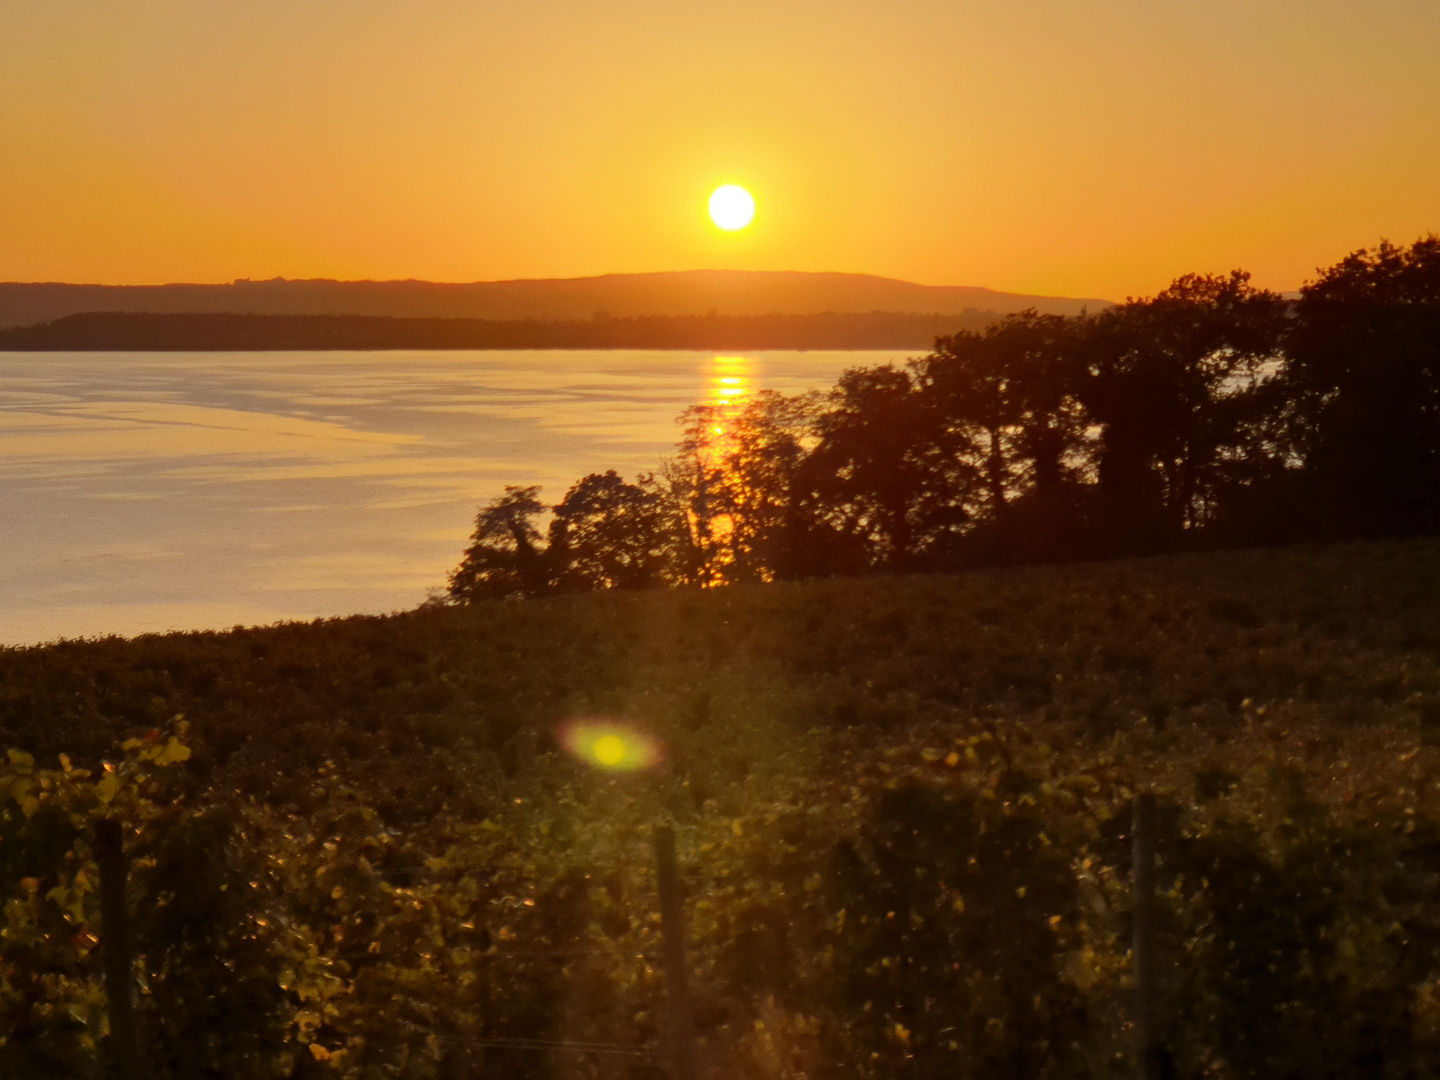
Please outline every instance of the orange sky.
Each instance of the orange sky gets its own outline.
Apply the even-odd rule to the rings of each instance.
[[[1440,5],[1436,0],[1090,0],[732,0],[728,3],[669,0],[11,0],[0,6],[0,279],[137,283],[272,276],[468,280],[713,267],[865,271],[929,283],[1116,298],[1155,291],[1180,272],[1248,267],[1264,285],[1293,289],[1319,265],[1384,236],[1403,242],[1440,227]],[[760,206],[752,228],[723,235],[704,215],[708,192],[723,181],[746,185]]]

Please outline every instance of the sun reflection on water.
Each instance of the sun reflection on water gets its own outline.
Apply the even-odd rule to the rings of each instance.
[[[725,436],[754,393],[755,363],[752,359],[741,356],[716,356],[713,361],[709,381],[709,404],[715,410],[713,432],[716,436]]]
[[[703,584],[709,586],[724,584],[729,579],[725,569],[734,556],[729,549],[734,527],[734,519],[722,508],[727,477],[733,469],[731,458],[739,450],[744,413],[756,398],[757,361],[744,356],[718,355],[712,359],[707,382],[707,393],[695,417],[701,422],[693,432],[697,437],[692,449],[701,472],[706,475],[699,504],[690,514],[691,526],[698,544],[708,551],[708,558],[716,573]],[[720,494],[719,505],[711,500]]]
[[[876,362],[877,353],[769,352],[744,356],[711,352],[458,350],[437,352],[90,353],[0,354],[0,627],[0,644],[26,644],[57,637],[207,628],[410,608],[442,582],[464,548],[478,505],[511,484],[539,484],[556,499],[581,475],[613,468],[627,477],[653,469],[685,439],[685,464],[714,468],[745,441],[744,416],[765,391],[797,393],[826,388],[845,368]],[[677,432],[676,414],[698,405]]]

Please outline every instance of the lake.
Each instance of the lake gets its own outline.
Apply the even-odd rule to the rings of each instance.
[[[828,387],[845,368],[903,359],[904,352],[762,352],[743,356],[654,351],[396,352],[0,353],[0,645],[76,637],[209,628],[413,608],[442,585],[468,540],[477,507],[508,483],[541,484],[550,502],[585,473],[614,467],[628,477],[653,468],[674,447],[677,415],[691,403],[740,400],[761,389],[795,392]]]

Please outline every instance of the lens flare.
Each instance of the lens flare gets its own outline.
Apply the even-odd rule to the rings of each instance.
[[[560,742],[568,752],[586,762],[602,769],[615,772],[632,772],[644,770],[656,764],[662,756],[660,743],[651,735],[633,726],[613,721],[597,720],[578,720],[565,725],[560,732]]]
[[[596,762],[605,767],[616,767],[622,764],[626,757],[627,746],[625,740],[613,733],[602,736],[595,740],[592,748],[592,753]]]

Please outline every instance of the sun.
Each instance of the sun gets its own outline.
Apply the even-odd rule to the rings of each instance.
[[[751,194],[742,187],[732,184],[727,184],[716,189],[711,195],[709,201],[709,210],[710,216],[715,225],[724,231],[737,231],[749,225],[754,218],[755,210],[755,201]]]

